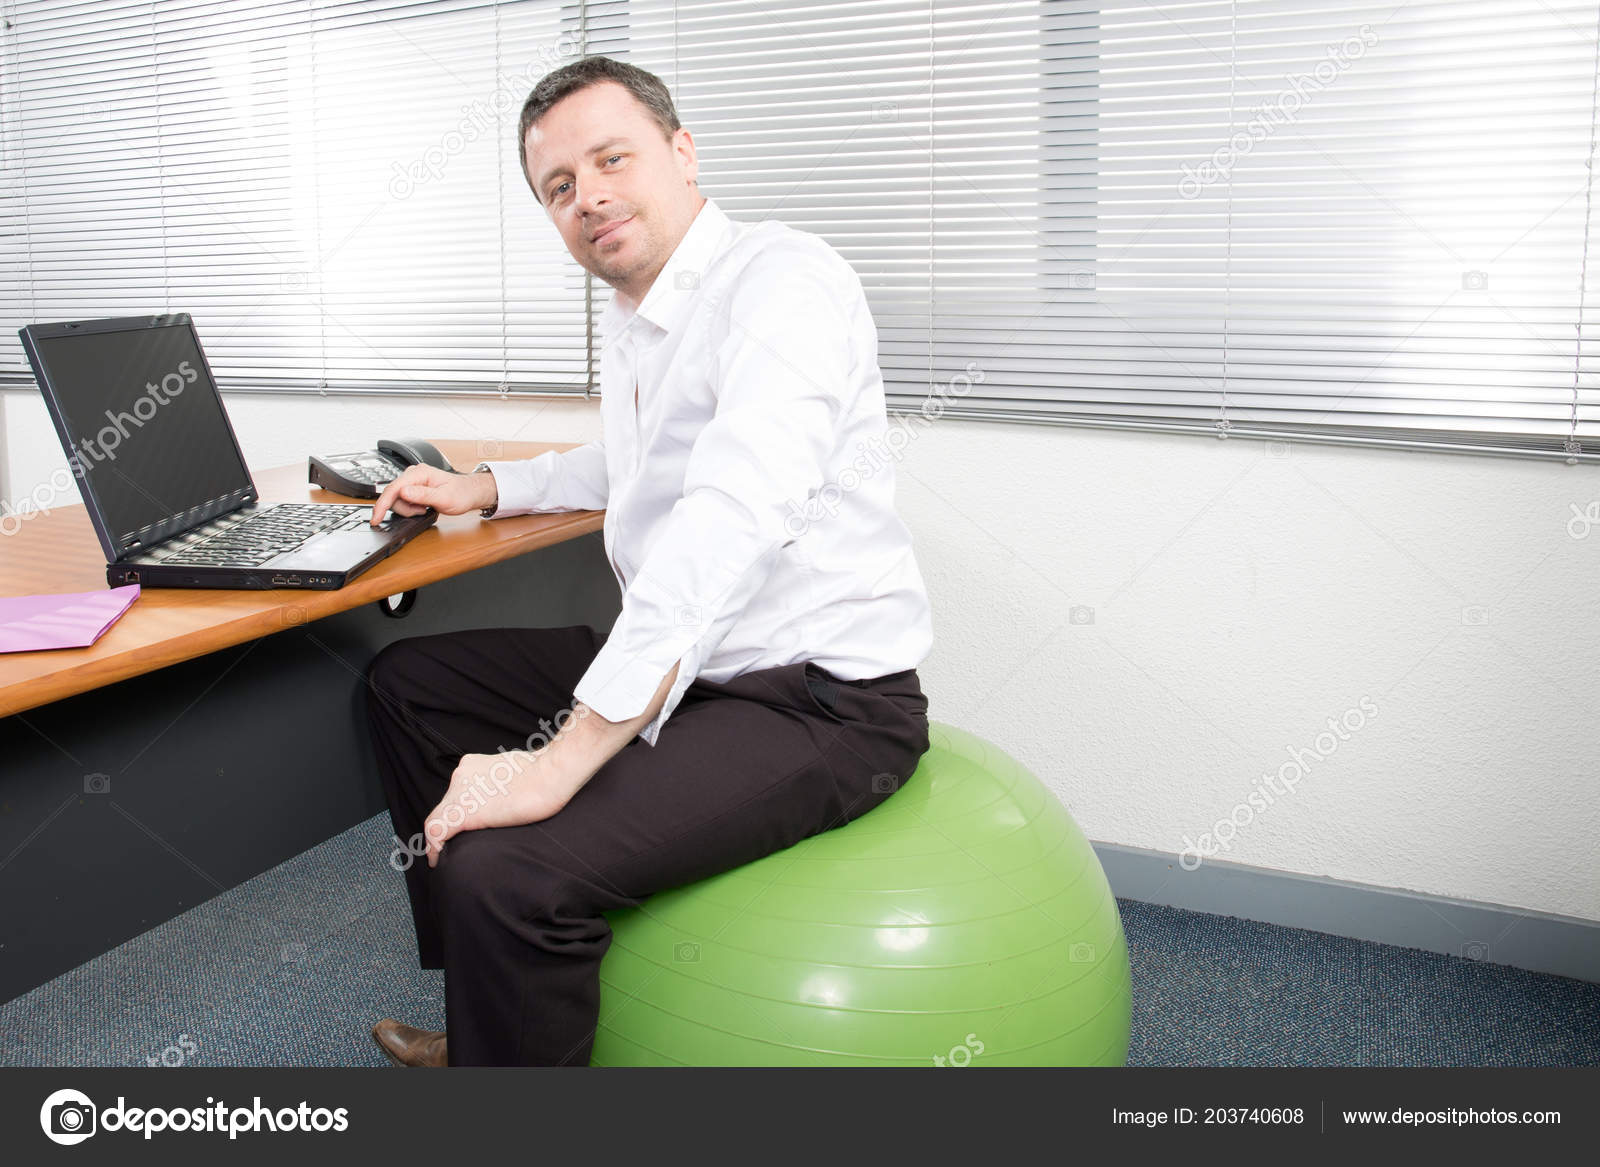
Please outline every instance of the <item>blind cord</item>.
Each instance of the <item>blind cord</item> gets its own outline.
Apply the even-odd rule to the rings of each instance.
[[[313,132],[310,136],[312,159],[311,194],[312,198],[313,270],[309,277],[315,281],[319,351],[318,389],[325,397],[329,382],[328,353],[326,335],[325,281],[322,271],[320,192],[320,171],[317,135]],[[307,0],[311,103],[310,113],[314,124],[317,110],[317,49],[315,0]]]
[[[508,312],[507,248],[503,243],[498,249],[499,262],[502,357],[502,376],[499,391],[503,398],[511,387]],[[496,101],[496,120],[495,151],[497,186],[497,212],[501,239],[505,240],[508,236],[505,202],[504,156],[502,115],[500,111],[500,102]],[[500,19],[500,0],[494,0],[494,77],[496,86],[502,85],[502,35]]]
[[[1226,438],[1231,427],[1227,416],[1230,369],[1229,333],[1231,321],[1232,241],[1233,199],[1235,167],[1229,169],[1227,184],[1225,234],[1224,303],[1221,344],[1222,380],[1219,415],[1216,425],[1218,438]],[[1235,114],[1235,92],[1237,72],[1237,0],[1230,7],[1230,38],[1228,116],[1228,141],[1233,139]]]
[[[590,400],[597,386],[595,343],[596,339],[596,319],[593,274],[585,269],[583,275],[585,338],[586,379],[584,390],[585,401]],[[587,13],[586,0],[579,0],[578,7],[579,59],[586,58],[589,54]]]
[[[162,146],[162,128],[160,75],[156,13],[156,0],[151,0],[150,19],[152,79],[155,98],[155,128],[158,198],[161,227],[163,302],[164,312],[172,312],[171,275],[168,253],[168,242],[166,192],[167,187]]]
[[[34,249],[29,196],[26,135],[20,130],[22,95],[19,83],[16,100],[17,118],[12,122],[18,166],[23,224],[23,252],[25,259],[30,315],[31,321],[39,318],[37,288],[34,267]],[[5,42],[14,58],[20,63],[21,53],[18,47],[12,3],[7,2],[0,10],[5,26]],[[0,126],[4,126],[4,119],[0,119]]]
[[[1592,80],[1590,137],[1587,157],[1585,161],[1586,176],[1584,228],[1580,264],[1579,295],[1577,311],[1573,388],[1568,437],[1564,444],[1567,465],[1575,465],[1582,450],[1577,434],[1581,393],[1581,370],[1582,364],[1584,311],[1587,295],[1587,269],[1591,224],[1591,212],[1596,146],[1596,110],[1600,103],[1600,6],[1597,6],[1596,43],[1594,71]]]

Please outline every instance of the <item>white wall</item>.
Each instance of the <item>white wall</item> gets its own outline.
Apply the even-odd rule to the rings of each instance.
[[[1223,857],[1251,865],[1600,920],[1600,783],[1592,748],[1600,710],[1600,528],[1583,540],[1568,533],[1574,512],[1600,497],[1593,469],[1512,459],[1341,448],[944,420],[923,431],[899,463],[899,508],[913,530],[935,610],[936,649],[921,669],[932,718],[975,731],[1016,755],[1056,789],[1091,839],[1178,853],[1231,813],[1242,824]],[[370,444],[380,435],[582,442],[598,434],[598,404],[231,396],[227,405],[252,465],[270,466]],[[4,396],[9,500],[66,465],[36,393]],[[1276,781],[1292,747],[1310,767],[1291,793]],[[1072,608],[1092,609],[1092,623],[1073,623]]]

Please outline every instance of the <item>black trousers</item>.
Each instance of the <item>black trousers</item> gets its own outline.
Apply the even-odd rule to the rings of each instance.
[[[600,768],[559,813],[536,824],[466,831],[447,841],[436,867],[397,849],[411,905],[421,967],[445,969],[448,1059],[451,1066],[588,1066],[599,1015],[599,968],[612,936],[602,912],[639,904],[652,894],[734,868],[858,817],[890,797],[928,749],[927,702],[914,669],[874,679],[843,682],[809,661],[744,674],[724,684],[695,679],[652,746],[637,737]],[[395,835],[403,843],[420,837],[425,817],[440,802],[462,754],[526,748],[530,734],[554,734],[556,714],[573,707],[573,690],[606,638],[588,626],[473,630],[403,639],[381,649],[367,671],[366,709]]]

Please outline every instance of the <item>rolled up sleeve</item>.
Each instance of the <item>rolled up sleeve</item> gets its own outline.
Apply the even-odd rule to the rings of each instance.
[[[494,476],[499,501],[492,517],[499,518],[532,513],[548,513],[569,510],[597,510],[606,508],[608,497],[608,478],[604,445],[602,438],[566,451],[548,451],[531,459],[482,462]]]
[[[837,440],[851,358],[848,322],[837,307],[830,272],[820,257],[796,248],[766,250],[747,265],[714,315],[709,368],[717,407],[690,450],[682,495],[664,520],[645,560],[623,595],[622,610],[605,644],[575,689],[575,696],[611,722],[641,715],[676,661],[680,670],[657,717],[639,733],[652,746],[691,682],[770,575],[780,548],[792,539],[784,520],[820,489]]]

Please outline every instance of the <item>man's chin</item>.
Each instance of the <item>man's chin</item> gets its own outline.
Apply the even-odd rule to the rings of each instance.
[[[590,273],[612,284],[627,281],[648,265],[644,262],[636,260],[625,263],[613,263],[602,260],[590,265],[584,265]]]
[[[631,273],[631,269],[620,269],[612,266],[598,265],[586,269],[593,275],[614,286],[627,280]]]

